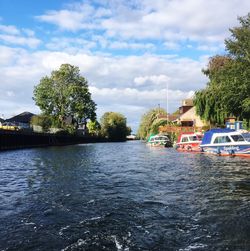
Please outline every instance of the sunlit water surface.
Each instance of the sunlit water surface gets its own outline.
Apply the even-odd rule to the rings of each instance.
[[[250,159],[227,157],[212,156],[201,154],[178,153],[173,149],[155,149],[147,147],[143,142],[90,144],[73,146],[32,149],[4,152],[0,152],[0,250],[66,250],[122,250],[126,251],[141,250],[177,250],[181,251],[192,250],[250,250]]]

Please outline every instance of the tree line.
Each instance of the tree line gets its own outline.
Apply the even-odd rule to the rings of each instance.
[[[91,94],[89,91],[87,80],[81,75],[78,67],[68,64],[62,64],[59,70],[52,71],[50,76],[46,76],[41,79],[38,85],[35,86],[33,99],[42,112],[41,114],[32,118],[32,124],[41,126],[46,133],[51,127],[59,128],[64,132],[75,134],[81,124],[84,129],[88,128],[88,133],[92,135],[104,137],[114,140],[125,140],[127,135],[131,134],[131,129],[127,125],[126,118],[122,114],[114,112],[107,112],[100,118],[100,124],[97,120],[96,111],[97,105],[92,99]]]

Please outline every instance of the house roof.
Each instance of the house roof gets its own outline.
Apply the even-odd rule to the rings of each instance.
[[[4,120],[7,122],[13,122],[26,123],[30,123],[30,121],[33,115],[34,116],[35,114],[28,112],[24,112],[11,118]]]
[[[164,115],[162,114],[157,117],[160,119],[166,119],[167,120],[168,118],[169,121],[173,121],[177,119],[179,116],[179,115],[172,114]]]

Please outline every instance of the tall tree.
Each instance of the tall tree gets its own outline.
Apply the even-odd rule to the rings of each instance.
[[[244,118],[248,120],[248,125],[250,122],[250,13],[248,13],[247,16],[238,18],[241,26],[230,29],[231,34],[231,38],[225,40],[226,48],[230,55],[234,60],[234,64],[230,72],[230,80],[233,86],[232,91],[235,91],[237,94],[236,98],[242,102],[238,101],[237,109],[235,112],[235,106],[237,105],[230,106],[232,112],[241,119]],[[229,92],[227,92],[227,96],[231,96]],[[233,100],[233,98],[230,99]]]
[[[225,41],[226,48],[228,52],[228,56],[215,56],[210,59],[207,69],[202,72],[209,77],[209,81],[206,88],[196,92],[194,103],[196,107],[196,112],[204,119],[209,121],[213,124],[224,124],[224,119],[229,116],[235,116],[239,119],[246,119],[249,123],[250,117],[250,13],[245,17],[240,17],[239,20],[241,26],[230,29],[231,37]]]
[[[160,121],[158,121],[159,115],[166,115],[167,113],[164,109],[160,108],[153,108],[148,111],[142,116],[141,120],[137,134],[140,139],[145,139],[152,133],[157,133],[159,125],[163,125],[161,123],[157,123]]]
[[[96,120],[96,115],[95,111],[96,109],[96,105],[92,99],[88,88],[88,84],[86,79],[80,75],[80,71],[78,67],[67,64],[62,64],[59,70],[52,71],[51,76],[46,76],[41,79],[39,84],[34,88],[34,96],[33,98],[42,111],[46,115],[51,115],[57,119],[62,127],[64,127],[64,120],[68,117],[72,117],[73,121],[86,123],[87,119]]]
[[[130,134],[131,130],[128,126],[127,128],[126,119],[122,114],[114,112],[106,112],[101,118],[100,120],[101,124],[101,128],[102,134],[110,139],[115,140],[126,140],[126,136]]]

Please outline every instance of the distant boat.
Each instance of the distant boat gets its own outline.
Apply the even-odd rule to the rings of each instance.
[[[151,135],[148,140],[147,143],[147,145],[154,147],[171,147],[172,145],[172,144],[168,136],[167,135],[163,135],[160,134],[156,135]]]
[[[202,141],[202,134],[200,134],[191,132],[189,133],[182,133],[178,138],[176,145],[176,149],[179,151],[200,151],[200,145]]]
[[[250,142],[246,140],[240,132],[230,129],[211,129],[205,133],[200,146],[202,152],[203,152],[222,155],[226,155],[243,156],[250,157]]]

